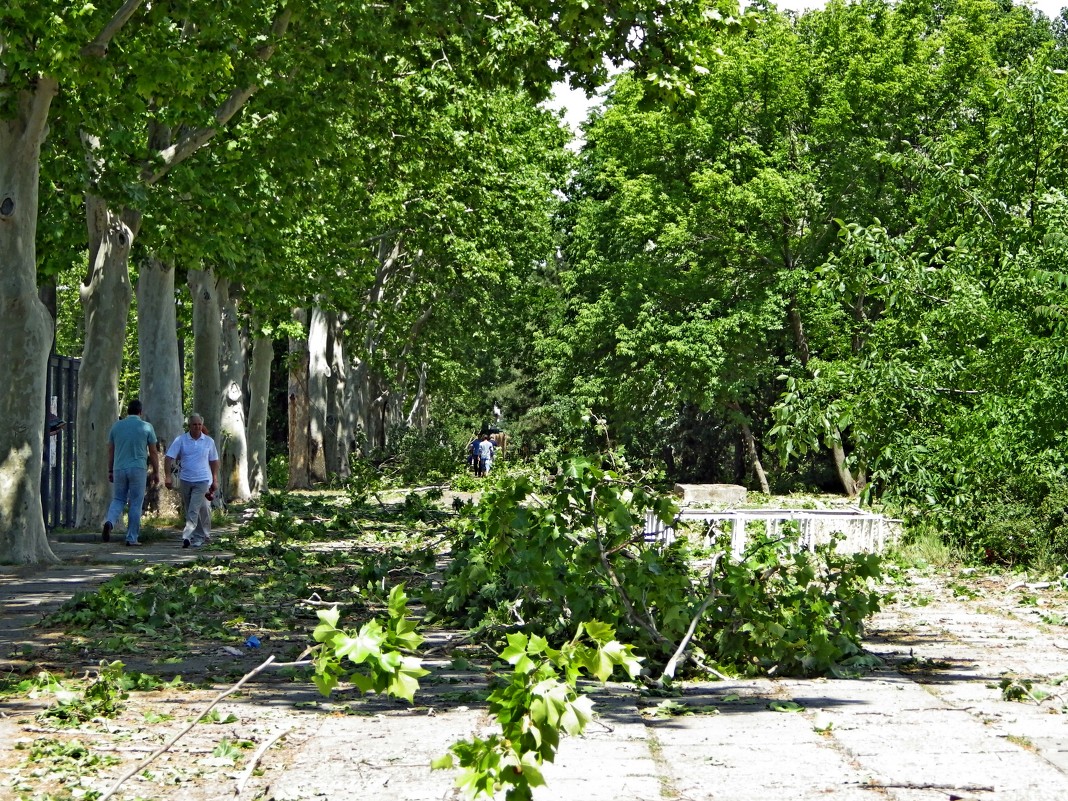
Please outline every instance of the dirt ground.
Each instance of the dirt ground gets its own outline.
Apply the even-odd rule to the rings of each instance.
[[[870,623],[866,645],[883,663],[856,675],[814,680],[770,679],[685,684],[674,699],[645,697],[626,684],[590,688],[599,716],[583,737],[565,740],[536,799],[809,799],[1068,799],[1068,694],[1059,682],[1068,676],[1068,585],[969,571],[950,574],[913,570],[886,588],[892,600]],[[324,699],[291,668],[268,667],[123,784],[112,798],[194,801],[225,798],[286,800],[367,798],[372,792],[393,799],[444,799],[457,797],[454,774],[428,768],[454,742],[490,730],[483,705],[485,681],[458,635],[434,631],[428,640],[427,675],[414,704],[345,692]],[[216,696],[270,656],[287,662],[299,644],[282,640],[243,650],[204,641],[183,665],[156,665],[155,674],[178,669],[209,680],[196,686],[132,693],[118,718],[101,718],[74,729],[58,729],[36,716],[52,699],[0,699],[0,799],[98,799],[125,773],[182,732]],[[56,659],[73,658],[57,639]]]

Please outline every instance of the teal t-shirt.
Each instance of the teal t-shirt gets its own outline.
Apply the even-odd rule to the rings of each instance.
[[[113,469],[147,469],[148,447],[156,445],[157,439],[153,426],[136,415],[130,415],[112,425],[109,435],[109,442],[114,445]]]

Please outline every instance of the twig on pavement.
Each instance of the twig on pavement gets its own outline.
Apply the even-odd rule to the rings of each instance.
[[[168,750],[182,737],[194,728],[197,723],[203,718],[222,700],[236,691],[275,660],[273,654],[263,663],[245,675],[235,684],[220,694],[185,728],[141,762],[121,776],[112,787],[99,797],[98,801],[108,801],[128,779],[139,773],[160,755]]]

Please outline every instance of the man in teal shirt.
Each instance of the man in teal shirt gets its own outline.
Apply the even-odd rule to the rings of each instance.
[[[109,481],[113,486],[113,497],[102,530],[102,541],[109,542],[112,529],[122,515],[125,505],[129,504],[126,546],[139,546],[140,523],[147,482],[158,483],[159,464],[156,434],[151,424],[142,419],[142,404],[137,398],[128,403],[126,417],[116,422],[110,430],[108,449]],[[151,462],[151,474],[147,469]]]

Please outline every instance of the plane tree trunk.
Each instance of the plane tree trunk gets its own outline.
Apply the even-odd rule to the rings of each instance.
[[[269,403],[271,368],[273,358],[274,342],[270,337],[259,335],[253,340],[251,366],[249,374],[249,408],[247,438],[248,442],[249,463],[248,467],[250,491],[253,495],[257,495],[268,488],[267,479],[268,459],[267,452],[267,416]]]
[[[220,349],[221,343],[221,313],[218,283],[212,270],[189,270],[188,282],[193,303],[193,322],[194,344],[192,388],[194,412],[202,416],[205,426],[218,447],[221,407]]]
[[[248,474],[248,449],[246,436],[245,395],[244,391],[246,358],[238,308],[237,289],[224,280],[219,280],[219,293],[222,316],[221,361],[222,394],[219,438],[217,442],[220,454],[220,480],[223,497],[228,501],[247,501],[251,496]]]
[[[129,312],[133,294],[129,276],[129,252],[140,225],[140,214],[129,210],[118,213],[101,197],[89,193],[86,199],[86,209],[89,246],[88,270],[80,288],[85,324],[84,350],[80,367],[76,430],[78,515],[77,525],[96,528],[104,518],[111,496],[111,486],[108,480],[107,445],[110,428],[119,416],[119,383]]]
[[[136,289],[138,312],[138,346],[140,362],[140,398],[143,404],[146,418],[154,427],[161,452],[165,452],[173,440],[182,434],[184,427],[182,404],[183,386],[180,365],[176,316],[175,271],[173,266],[151,256],[140,267]],[[158,515],[175,517],[180,511],[180,498],[177,490],[166,490],[161,477],[158,487],[159,499]]]
[[[58,85],[50,78],[39,78],[34,89],[20,95],[16,114],[0,121],[0,360],[6,377],[0,396],[0,562],[26,564],[58,562],[48,543],[41,502],[40,487],[44,441],[47,362],[54,331],[53,321],[38,296],[36,284],[36,236],[41,146],[47,133],[47,114]]]

